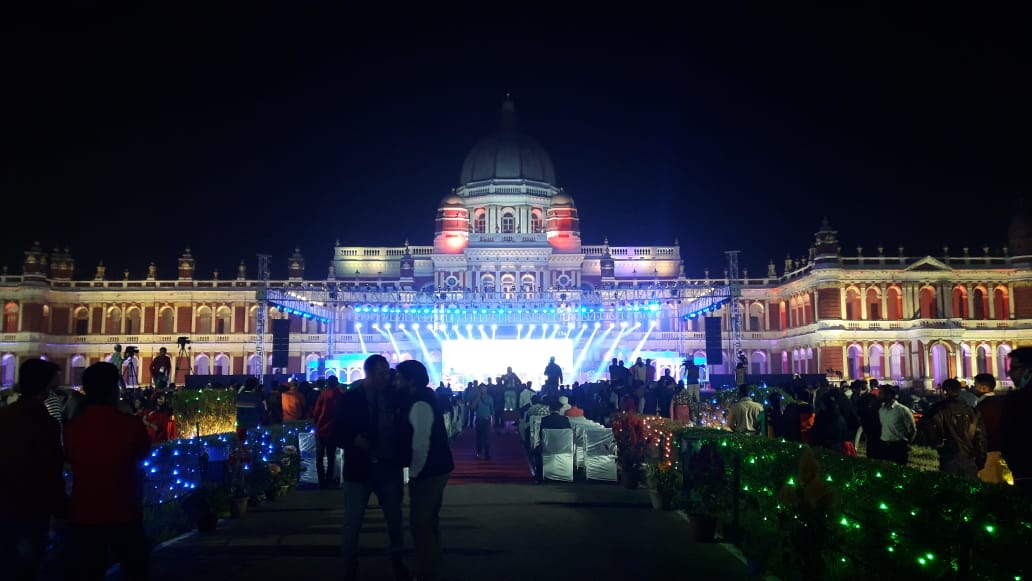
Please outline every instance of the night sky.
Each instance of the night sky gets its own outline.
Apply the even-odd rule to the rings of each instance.
[[[942,254],[942,247],[1001,248],[1016,200],[1029,192],[1029,107],[1027,43],[1020,37],[1018,13],[981,5],[978,13],[866,7],[786,13],[778,2],[760,8],[719,2],[719,12],[567,14],[507,3],[506,13],[484,12],[375,15],[305,11],[261,15],[210,12],[52,13],[16,18],[0,103],[5,111],[0,262],[20,274],[23,252],[38,238],[45,248],[71,247],[79,277],[90,277],[101,258],[115,279],[126,266],[137,279],[154,259],[161,279],[175,277],[175,258],[189,245],[198,261],[198,276],[233,276],[241,258],[254,273],[256,252],[273,254],[273,277],[285,276],[287,258],[296,245],[303,250],[311,278],[323,277],[335,239],[347,245],[431,244],[438,201],[456,185],[465,153],[496,126],[500,102],[511,92],[521,127],[551,152],[560,184],[578,203],[584,244],[668,244],[678,237],[689,276],[723,269],[723,250],[738,249],[753,275],[763,275],[767,261],[804,255],[823,215],[838,228],[846,255],[905,245],[907,254]]]

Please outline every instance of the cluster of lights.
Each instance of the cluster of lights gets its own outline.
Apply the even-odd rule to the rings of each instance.
[[[862,554],[880,543],[892,558],[884,563],[922,575],[957,574],[956,547],[929,532],[929,517],[939,518],[942,529],[967,523],[971,528],[972,578],[1022,579],[1027,572],[1018,560],[1005,557],[1032,537],[1032,525],[1028,509],[1019,510],[1006,488],[990,487],[945,475],[830,454],[822,454],[819,460],[826,473],[819,477],[823,483],[834,484],[840,488],[839,505],[826,525],[844,535],[836,543],[835,563],[841,571],[828,571],[829,578],[848,577],[859,567],[874,567],[870,574],[879,574],[880,555]],[[797,463],[803,444],[710,430],[697,430],[675,421],[657,417],[632,415],[627,418],[629,425],[637,421],[645,440],[660,462],[679,470],[680,440],[688,438],[716,444],[728,467],[741,461],[741,496],[752,496],[743,506],[758,506],[762,521],[771,522],[780,513],[782,518],[799,519],[793,508],[778,500],[777,484],[769,477]],[[929,506],[919,505],[923,497],[916,490],[935,492]],[[791,476],[781,482],[788,488],[803,485]],[[1010,534],[1004,534],[999,523],[1007,518]],[[717,489],[731,484],[723,473]],[[988,495],[999,496],[992,502],[978,504]],[[708,404],[718,408],[716,399]]]
[[[354,309],[356,313],[387,313],[419,315],[444,314],[480,314],[484,315],[527,314],[589,313],[620,312],[658,312],[662,306],[656,302],[652,303],[619,305],[607,308],[603,307],[573,306],[561,305],[541,307],[530,307],[504,308],[500,307],[484,308],[475,308],[450,305],[443,307],[402,307],[385,305],[381,307],[370,305],[359,306]]]
[[[273,305],[281,312],[291,315],[297,315],[303,318],[317,321],[321,323],[329,323],[329,318],[318,316],[305,311],[280,305]]]
[[[711,304],[710,304],[705,307],[689,312],[682,317],[685,321],[695,318],[699,316],[704,316],[721,308],[725,304],[729,302],[731,298],[724,298]]]
[[[179,499],[198,487],[203,478],[201,456],[206,455],[209,462],[225,461],[228,457],[230,449],[237,441],[235,433],[224,433],[197,438],[175,440],[163,443],[153,448],[148,458],[143,461],[145,505],[162,504]],[[283,452],[287,445],[297,446],[298,434],[303,431],[313,431],[309,424],[300,424],[295,426],[258,427],[247,431],[247,444],[254,452],[252,462],[268,462],[270,457]],[[252,465],[248,464],[242,469],[250,470]]]

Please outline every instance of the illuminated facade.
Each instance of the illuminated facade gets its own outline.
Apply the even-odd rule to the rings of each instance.
[[[500,130],[473,147],[462,167],[459,186],[440,201],[432,244],[381,248],[337,246],[322,279],[305,272],[305,258],[296,250],[288,259],[288,279],[264,282],[250,275],[242,263],[233,277],[199,276],[189,249],[179,259],[175,278],[160,277],[153,263],[145,278],[110,278],[101,264],[90,280],[75,279],[75,261],[67,250],[45,253],[38,244],[26,253],[21,275],[0,275],[2,383],[10,386],[22,358],[44,355],[62,365],[71,384],[88,364],[106,357],[114,343],[141,347],[143,381],[148,381],[148,361],[162,345],[175,355],[178,336],[191,338],[190,352],[178,362],[178,381],[189,371],[202,375],[257,373],[256,338],[257,291],[264,286],[333,311],[328,323],[266,304],[270,318],[289,318],[291,331],[287,372],[304,373],[327,355],[353,354],[325,364],[350,380],[361,375],[358,355],[378,351],[393,359],[419,358],[430,362],[433,379],[452,379],[447,352],[481,353],[471,343],[485,342],[492,376],[500,375],[531,346],[517,341],[568,341],[566,382],[602,377],[609,358],[652,357],[675,373],[682,358],[705,356],[701,306],[720,289],[738,289],[743,323],[742,346],[753,374],[842,372],[845,378],[871,377],[900,382],[921,379],[936,383],[953,376],[968,378],[984,370],[1002,378],[1009,350],[1032,343],[1032,246],[1025,222],[1017,218],[1009,234],[1009,248],[917,257],[888,253],[842,255],[836,232],[824,223],[805,257],[786,260],[780,271],[772,262],[763,277],[685,276],[679,245],[623,247],[582,243],[575,200],[558,187],[553,163],[543,148],[516,129],[512,103],[504,104]],[[534,360],[515,370],[536,381],[546,361]],[[724,363],[708,371],[726,374],[732,350],[725,340]],[[702,316],[720,315],[728,332],[727,304]]]

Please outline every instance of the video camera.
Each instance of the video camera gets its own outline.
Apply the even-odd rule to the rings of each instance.
[[[124,358],[128,358],[139,354],[139,349],[135,346],[125,346],[123,353]]]
[[[177,340],[177,344],[181,350],[191,343],[191,341],[188,337],[184,336],[180,336]]]

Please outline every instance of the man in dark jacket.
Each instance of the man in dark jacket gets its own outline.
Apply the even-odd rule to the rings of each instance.
[[[65,511],[65,500],[60,426],[48,412],[43,402],[49,390],[56,384],[58,369],[55,364],[39,359],[28,359],[20,365],[17,390],[21,395],[14,404],[0,410],[0,465],[4,466],[5,474],[0,483],[0,538],[0,558],[6,573],[15,579],[33,579],[37,577],[47,543],[51,516]]]
[[[336,443],[344,450],[345,459],[342,484],[345,500],[345,521],[342,531],[342,553],[345,563],[345,579],[355,579],[357,575],[358,557],[358,540],[370,493],[375,493],[384,513],[389,539],[388,551],[394,567],[396,579],[409,579],[408,573],[403,563],[402,504],[404,492],[403,467],[408,465],[411,447],[403,439],[402,432],[400,402],[390,385],[390,370],[386,359],[380,355],[371,355],[364,363],[365,378],[354,385],[340,397],[333,423]]]
[[[439,579],[441,555],[439,516],[445,487],[454,467],[445,421],[445,415],[436,404],[434,392],[427,386],[429,379],[425,366],[418,361],[410,360],[398,364],[395,384],[399,392],[405,394],[409,401],[407,417],[408,425],[406,430],[411,447],[410,481],[409,485],[410,507],[410,526],[416,554],[418,579]]]
[[[919,442],[937,448],[940,461],[940,471],[962,477],[974,478],[985,463],[987,451],[987,443],[985,429],[981,417],[975,409],[965,403],[961,398],[962,385],[955,379],[946,379],[942,385],[946,398],[932,406],[927,414],[922,418],[919,428]]]
[[[1032,357],[1032,347],[1020,347],[1015,349],[1008,355],[1010,362],[1007,373],[1013,384],[1015,390],[1007,394],[1001,421],[1002,455],[1013,475],[1015,486],[1026,495],[1032,495],[1032,448],[1028,447],[1027,436],[1029,427],[1032,423]]]

